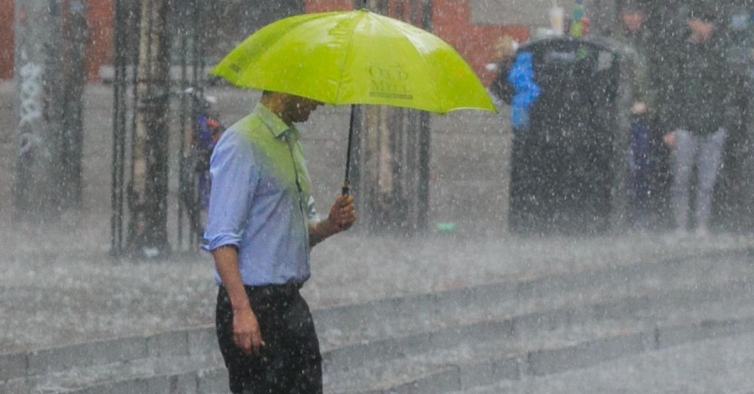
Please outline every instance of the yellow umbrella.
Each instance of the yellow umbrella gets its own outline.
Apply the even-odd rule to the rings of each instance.
[[[459,109],[476,109],[497,112],[485,89],[471,68],[451,46],[436,36],[401,21],[364,10],[306,14],[283,19],[266,26],[247,38],[230,52],[211,72],[240,87],[289,93],[330,104],[361,104],[386,105],[423,110],[442,114]],[[352,125],[349,134],[349,161]]]

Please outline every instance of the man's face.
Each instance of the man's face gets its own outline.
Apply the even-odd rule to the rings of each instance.
[[[640,30],[642,26],[644,19],[644,14],[640,11],[629,11],[621,14],[621,19],[624,24],[628,30],[634,32]]]
[[[288,111],[288,117],[291,122],[297,123],[306,122],[309,118],[310,114],[324,103],[311,99],[292,95],[288,99],[287,107]]]
[[[710,39],[715,28],[714,23],[705,21],[698,19],[689,19],[688,24],[693,34],[694,34],[700,37],[705,41]]]

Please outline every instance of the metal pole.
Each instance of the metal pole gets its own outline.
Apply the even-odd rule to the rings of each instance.
[[[186,3],[182,3],[183,7],[178,14],[180,17],[180,42],[181,92],[184,92],[188,87],[188,66],[187,57],[188,43],[187,24],[187,15],[188,11]],[[181,94],[180,107],[180,118],[179,122],[180,130],[180,135],[179,156],[181,160],[179,172],[182,173],[187,170],[184,166],[184,162],[186,147],[186,131],[189,105],[185,94]],[[177,226],[177,243],[179,247],[183,247],[183,223],[185,214],[182,200],[178,203]],[[179,179],[179,196],[189,185],[184,184],[189,180],[182,176]]]
[[[202,33],[201,25],[202,15],[202,0],[194,0],[191,2],[193,35],[192,44],[192,87],[196,90],[202,89],[203,94],[202,76],[199,69],[202,55],[201,51]],[[198,140],[198,127],[196,115],[200,109],[197,100],[192,99],[190,104],[191,110],[191,131],[194,143]],[[201,215],[200,208],[196,206],[188,213],[191,223],[199,223]],[[191,224],[191,235],[189,244],[190,248],[195,249],[198,244],[198,239]],[[196,178],[192,175],[194,198],[197,198],[199,193]],[[188,169],[193,172],[194,169]]]
[[[88,35],[88,30],[86,16],[87,4],[86,0],[68,0],[66,6],[68,11],[63,31],[64,43],[64,62],[65,66],[63,70],[64,97],[63,104],[64,108],[63,119],[63,134],[60,147],[61,151],[61,189],[62,207],[67,208],[79,208],[81,204],[82,188],[81,178],[82,172],[83,128],[83,96],[86,83],[86,60],[85,53]]]
[[[132,157],[135,144],[135,133],[137,121],[137,113],[139,106],[138,81],[140,80],[140,71],[138,67],[141,48],[142,45],[139,33],[143,22],[140,17],[144,6],[143,1],[135,2],[129,14],[130,22],[129,36],[131,49],[132,49],[130,62],[131,76],[131,103],[130,124],[128,133],[130,136],[130,152]],[[129,179],[128,183],[124,183],[125,197],[121,209],[127,204],[129,215],[133,215],[132,198],[134,173],[133,156],[129,168]],[[126,235],[124,240],[124,244],[129,243],[133,232],[131,228],[131,219],[127,225]],[[125,154],[123,170],[125,171]]]
[[[136,84],[137,104],[135,115],[135,127],[133,137],[132,164],[132,176],[129,186],[129,204],[130,212],[129,235],[129,249],[135,254],[149,258],[161,256],[169,252],[167,237],[167,186],[168,167],[167,158],[168,128],[167,119],[169,96],[170,75],[168,21],[169,5],[168,0],[145,0],[142,5],[142,22],[140,28],[140,47],[137,66],[139,77]]]
[[[122,243],[122,227],[123,171],[123,160],[121,144],[124,140],[125,128],[125,93],[126,77],[125,73],[126,53],[126,21],[123,0],[115,0],[114,35],[114,93],[112,157],[111,190],[111,240],[110,255],[115,256],[120,255]]]
[[[430,178],[431,144],[431,137],[430,114],[425,111],[420,111],[419,141],[419,177],[417,215],[417,229],[426,229],[428,225],[428,219],[430,192],[429,189]],[[422,0],[422,14],[421,27],[431,33],[432,27],[433,0]]]
[[[14,193],[15,219],[41,221],[58,218],[59,213],[60,195],[58,191],[60,155],[59,146],[62,128],[62,113],[63,101],[59,79],[61,70],[61,18],[58,4],[49,0],[28,0],[15,3],[15,41],[14,80],[16,96],[15,105],[17,154]]]

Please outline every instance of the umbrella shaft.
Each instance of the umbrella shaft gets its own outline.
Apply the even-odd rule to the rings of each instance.
[[[350,192],[350,186],[349,175],[351,164],[352,147],[352,143],[355,125],[355,105],[351,105],[350,123],[349,128],[348,139],[347,152],[345,174],[345,178],[342,190],[342,195],[347,196]]]

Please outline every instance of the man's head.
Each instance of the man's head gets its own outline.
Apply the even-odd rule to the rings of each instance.
[[[620,13],[619,15],[620,19],[627,29],[632,32],[639,31],[642,27],[644,21],[645,15],[643,7],[635,0],[625,0],[620,9]]]
[[[687,21],[687,23],[691,31],[693,40],[707,41],[711,38],[715,28],[715,23],[717,15],[712,7],[703,1],[699,1],[691,7]]]
[[[281,118],[287,124],[304,122],[307,121],[311,113],[324,103],[315,100],[290,94],[278,92],[264,91],[261,102],[269,109]]]

